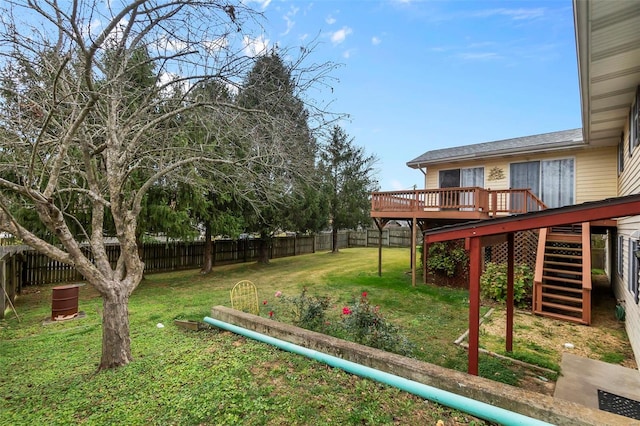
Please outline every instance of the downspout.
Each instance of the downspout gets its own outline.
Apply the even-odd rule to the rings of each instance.
[[[550,424],[530,417],[433,387],[414,381],[320,352],[310,349],[209,317],[205,317],[203,321],[209,324],[255,340],[275,346],[283,350],[307,357],[358,376],[375,380],[432,401],[470,414],[483,419],[505,425],[550,425]]]

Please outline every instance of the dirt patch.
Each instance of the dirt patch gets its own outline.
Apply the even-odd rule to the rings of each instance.
[[[578,356],[613,363],[634,369],[638,368],[626,333],[624,324],[615,318],[614,311],[616,302],[605,278],[595,278],[592,296],[592,324],[588,326],[581,325],[534,315],[527,311],[515,311],[514,320],[513,351],[530,351],[535,356],[539,356],[559,365],[564,351]],[[506,327],[506,312],[504,307],[497,306],[491,316],[481,324],[480,346],[492,352],[504,353]],[[553,393],[554,382],[542,382],[534,370],[525,369],[525,378],[521,383],[521,387],[547,394]]]
[[[606,325],[601,324],[589,326],[579,325],[533,315],[527,312],[516,312],[514,319],[514,349],[517,349],[518,343],[526,343],[528,347],[540,347],[550,354],[554,354],[553,358],[559,365],[563,351],[591,359],[604,360],[608,357],[616,358],[612,354],[618,354],[624,357],[617,363],[629,368],[638,368],[624,330],[624,324],[608,320]],[[504,339],[505,333],[506,318],[504,309],[496,309],[489,320],[481,326],[482,333]]]

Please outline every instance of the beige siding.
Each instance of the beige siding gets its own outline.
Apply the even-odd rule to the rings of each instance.
[[[490,159],[486,160],[480,160],[473,162],[468,162],[429,167],[426,176],[426,189],[432,189],[439,188],[439,171],[442,170],[477,167],[484,167],[484,177],[485,183],[483,187],[493,189],[508,189],[509,185],[508,173],[509,165],[502,159]],[[490,171],[495,170],[493,174]],[[495,178],[501,175],[501,178]]]
[[[640,307],[635,303],[634,296],[628,289],[629,272],[629,256],[630,240],[638,238],[640,231],[640,215],[618,219],[618,235],[623,236],[624,240],[622,258],[622,277],[617,273],[617,266],[612,273],[616,298],[624,301],[626,312],[626,319],[625,323],[628,336],[636,358],[640,360]],[[627,127],[624,133],[624,170],[618,180],[618,191],[621,196],[640,193],[640,148],[636,147],[630,157],[629,150],[629,133]]]
[[[576,153],[576,199],[576,204],[592,201],[600,200],[617,196],[617,147],[607,147],[596,149],[587,149]]]
[[[474,167],[485,167],[485,188],[496,189],[508,189],[510,180],[509,175],[511,163],[564,158],[575,158],[575,180],[574,185],[576,203],[580,203],[615,197],[617,193],[617,167],[616,146],[596,149],[584,149],[569,151],[546,153],[541,153],[537,155],[515,156],[507,158],[485,159],[434,166],[428,168],[425,189],[434,189],[439,187],[439,170]],[[491,179],[492,177],[501,176],[501,178]],[[640,161],[640,152],[637,157]]]

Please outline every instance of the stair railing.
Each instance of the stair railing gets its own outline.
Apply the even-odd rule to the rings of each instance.
[[[540,228],[539,233],[538,244],[536,256],[536,261],[534,275],[533,302],[533,312],[542,312],[542,284],[544,264],[545,252],[548,228]]]
[[[582,222],[582,257],[583,255],[582,264],[582,290],[583,302],[582,319],[585,324],[589,325],[591,321],[591,292],[592,288],[591,275],[591,241],[590,222]]]

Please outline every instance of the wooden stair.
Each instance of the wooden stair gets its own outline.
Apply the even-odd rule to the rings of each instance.
[[[591,261],[590,238],[590,223],[586,223],[565,227],[540,229],[534,281],[533,300],[533,313],[540,315],[587,325],[591,324]]]

